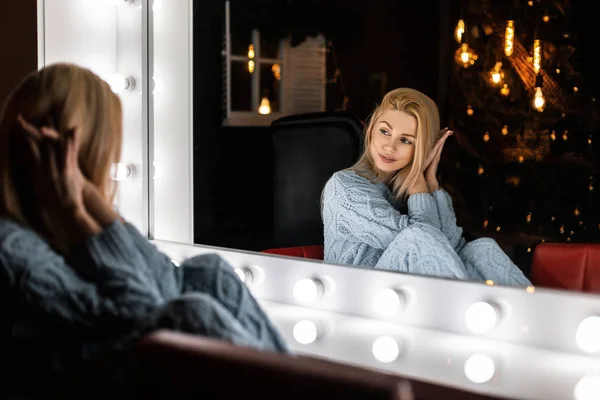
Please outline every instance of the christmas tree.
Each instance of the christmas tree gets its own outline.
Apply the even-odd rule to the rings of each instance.
[[[600,219],[595,209],[600,189],[595,161],[598,155],[598,103],[585,83],[585,77],[578,72],[577,31],[569,22],[573,11],[569,1],[512,1],[468,0],[463,5],[455,32],[456,49],[449,89],[448,120],[459,145],[444,154],[443,178],[454,193],[458,206],[464,210],[462,223],[466,230],[476,236],[502,237],[530,253],[536,244],[552,241],[571,242],[591,242],[600,239]]]

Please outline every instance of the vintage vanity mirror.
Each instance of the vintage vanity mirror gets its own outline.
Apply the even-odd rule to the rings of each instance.
[[[403,375],[506,398],[557,399],[589,399],[600,391],[600,308],[594,295],[532,287],[516,288],[378,271],[214,246],[195,244],[194,235],[205,228],[194,224],[198,202],[195,196],[198,175],[206,185],[220,164],[198,171],[196,157],[206,151],[197,148],[215,138],[208,134],[195,142],[193,134],[210,120],[228,128],[245,118],[227,105],[224,115],[218,103],[198,111],[196,101],[203,96],[194,89],[200,84],[221,88],[214,76],[195,73],[197,64],[205,62],[222,65],[223,61],[242,62],[218,48],[219,61],[203,59],[208,54],[215,55],[214,45],[195,43],[195,35],[209,34],[226,9],[221,2],[205,2],[221,12],[200,16],[194,12],[195,1],[140,0],[122,1],[82,0],[39,1],[39,66],[65,60],[89,67],[110,82],[123,101],[125,137],[121,164],[114,167],[114,178],[120,182],[116,205],[124,216],[153,239],[155,244],[172,258],[175,265],[196,254],[217,252],[233,265],[296,351],[397,373]],[[276,61],[284,66],[287,58],[266,59],[271,72]],[[240,175],[252,169],[250,165],[240,164]],[[248,190],[239,199],[261,194]],[[261,101],[251,100],[252,107],[261,106]]]

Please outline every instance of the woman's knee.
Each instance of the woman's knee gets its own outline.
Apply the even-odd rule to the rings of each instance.
[[[226,308],[210,295],[202,293],[187,293],[167,303],[157,311],[153,319],[152,324],[153,328],[158,329],[166,329],[215,337],[229,338],[232,335],[247,335],[241,324],[236,319]]]
[[[437,229],[425,224],[413,224],[400,232],[385,251],[377,264],[378,268],[394,270],[401,272],[439,276],[444,276],[465,279],[467,276],[460,259],[452,247],[446,236]]]

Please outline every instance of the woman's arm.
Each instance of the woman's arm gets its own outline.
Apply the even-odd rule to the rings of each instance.
[[[373,183],[351,171],[344,171],[335,174],[329,181],[324,189],[323,208],[323,219],[327,229],[335,229],[366,243],[372,247],[380,249],[385,249],[402,229],[415,222],[426,223],[439,229],[439,219],[437,207],[432,196],[427,193],[416,193],[408,198],[408,215],[402,214],[393,207]]]
[[[183,282],[183,271],[175,266],[169,257],[160,251],[130,223],[125,222],[124,225],[136,247],[146,261],[147,264],[156,281],[161,292],[167,299],[181,293]]]
[[[463,237],[463,229],[457,225],[457,221],[454,210],[452,200],[448,193],[439,187],[432,194],[437,204],[440,220],[441,230],[448,238],[455,251],[458,253],[463,248],[466,243],[465,239]]]
[[[155,283],[144,267],[143,260],[122,224],[116,222],[98,234],[87,238],[74,251],[69,264],[38,237],[24,230],[17,230],[3,240],[0,249],[0,267],[5,269],[6,275],[15,277],[12,286],[23,315],[33,315],[54,324],[91,329],[100,331],[104,328],[117,329],[124,326],[131,328],[164,301]]]

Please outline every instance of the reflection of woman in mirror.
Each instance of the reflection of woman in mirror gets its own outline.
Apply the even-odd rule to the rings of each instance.
[[[51,391],[70,379],[69,375],[109,354],[126,359],[127,352],[143,334],[162,328],[220,338],[236,344],[266,350],[287,352],[287,346],[245,286],[226,262],[213,254],[191,257],[178,268],[131,225],[123,220],[111,207],[115,188],[110,182],[110,166],[120,160],[122,135],[121,102],[107,84],[89,70],[66,64],[55,64],[28,75],[10,95],[0,118],[0,308],[1,314],[0,373],[3,378],[3,393],[11,390],[5,386],[21,380],[9,377],[29,376],[29,389]],[[113,361],[111,367],[93,375],[107,386],[123,363]]]
[[[335,173],[326,185],[323,194],[324,250],[326,262],[356,265],[387,270],[468,280],[492,280],[498,284],[515,285],[530,285],[529,281],[492,238],[482,238],[467,243],[462,236],[462,229],[457,226],[451,198],[439,187],[436,174],[444,143],[453,132],[444,130],[440,137],[440,122],[437,106],[429,97],[413,89],[401,88],[388,92],[367,123],[364,154],[352,168]]]

